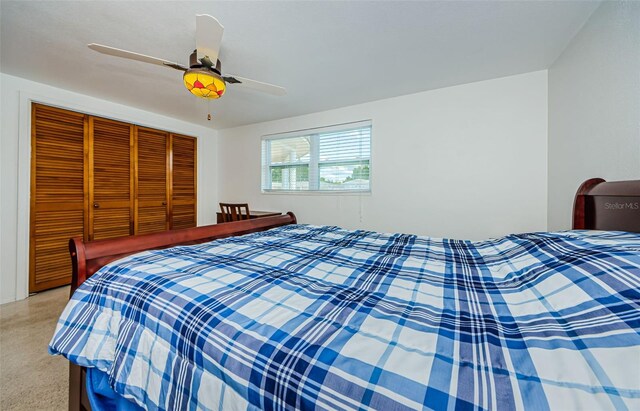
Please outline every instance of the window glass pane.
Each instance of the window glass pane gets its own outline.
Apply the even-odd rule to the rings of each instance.
[[[299,165],[297,166],[274,166],[270,167],[271,175],[271,189],[278,190],[309,190],[309,165]]]
[[[369,175],[369,167],[368,163],[356,164],[335,164],[326,166],[320,165],[320,181],[319,190],[367,190],[370,188]]]
[[[270,141],[270,165],[303,162],[309,162],[310,150],[310,138],[305,136],[306,137],[299,137],[283,139],[273,140]]]

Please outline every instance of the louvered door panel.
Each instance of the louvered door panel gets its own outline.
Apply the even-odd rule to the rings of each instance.
[[[133,141],[132,125],[95,117],[91,117],[89,121],[90,139],[90,198],[90,212],[89,233],[92,240],[125,236],[133,234],[133,161],[132,151]]]
[[[196,178],[197,139],[191,137],[172,134],[171,137],[172,177],[171,218],[171,228],[174,229],[195,227],[197,223],[196,205],[197,207]]]
[[[78,236],[83,236],[84,210],[64,210],[54,211],[37,211],[35,218],[35,230],[37,234],[34,239],[34,267],[36,275],[34,287],[29,291],[33,292],[69,283],[71,279],[71,263],[68,250],[69,239]]]
[[[172,229],[178,229],[196,227],[195,214],[195,206],[191,204],[179,204],[177,205],[173,205],[172,222]]]
[[[94,240],[161,231],[171,228],[187,228],[196,226],[196,166],[196,139],[56,108],[32,104],[32,141],[30,231],[30,291],[35,292],[71,283],[71,265],[68,253],[69,238],[81,236],[86,240]]]
[[[68,238],[84,235],[85,203],[85,116],[82,114],[45,106],[32,104],[32,137],[30,247],[30,292],[35,292],[71,283],[71,264],[68,252]]]
[[[167,175],[169,158],[168,154],[169,134],[162,131],[138,127],[137,132],[137,191],[135,227],[135,234],[142,234],[163,231],[169,229],[168,218],[168,198]]]

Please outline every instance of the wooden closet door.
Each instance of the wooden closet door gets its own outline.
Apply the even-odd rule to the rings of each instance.
[[[70,238],[84,235],[85,206],[85,115],[37,104],[32,104],[32,114],[30,239],[30,279],[29,292],[35,292],[71,283],[71,263],[68,251],[68,242]]]
[[[173,134],[170,136],[171,142],[171,155],[172,161],[171,180],[172,193],[171,198],[171,229],[189,228],[197,226],[197,215],[196,211],[197,203],[197,195],[196,191],[197,181],[197,140],[192,137]]]
[[[134,198],[134,186],[133,171],[134,167],[133,144],[133,126],[129,124],[90,116],[89,123],[89,160],[90,164],[89,171],[89,239],[94,240],[124,236],[133,234]]]
[[[136,193],[135,234],[142,234],[169,230],[168,199],[169,188],[168,184],[169,154],[169,136],[167,132],[140,127],[136,127],[137,142]]]

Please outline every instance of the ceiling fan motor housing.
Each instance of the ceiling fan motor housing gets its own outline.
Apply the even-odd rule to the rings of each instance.
[[[199,61],[197,58],[197,50],[194,50],[191,54],[189,58],[189,67],[193,69],[198,68],[206,68],[214,72],[219,75],[221,75],[221,63],[219,59],[217,59],[214,67],[213,63],[207,55]]]

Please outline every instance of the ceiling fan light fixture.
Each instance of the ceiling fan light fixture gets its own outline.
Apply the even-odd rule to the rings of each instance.
[[[207,99],[218,99],[226,92],[226,83],[220,75],[210,70],[202,68],[195,68],[185,71],[183,78],[185,87],[195,96]]]

